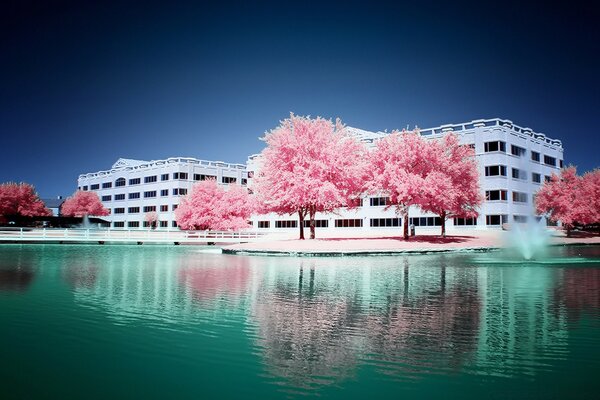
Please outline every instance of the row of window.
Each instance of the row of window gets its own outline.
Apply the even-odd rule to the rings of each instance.
[[[112,227],[117,228],[123,228],[127,225],[127,228],[140,228],[140,221],[115,221],[112,223]],[[169,221],[158,221],[158,227],[165,228],[169,227]],[[150,228],[150,222],[144,220],[141,225],[146,228]],[[176,221],[171,221],[171,227],[175,228],[178,226]]]
[[[484,142],[484,152],[506,152],[506,143],[503,141],[493,141],[489,142]],[[518,157],[522,157],[526,155],[526,149],[515,145],[511,145],[511,154]],[[544,155],[544,164],[555,167],[557,166],[557,161],[555,157]],[[539,163],[541,159],[541,155],[539,152],[531,151],[531,160]],[[561,169],[563,166],[563,160],[558,160],[558,165]]]
[[[105,195],[101,196],[101,201],[105,202],[109,202],[113,200],[118,201],[125,200],[125,194],[115,194],[114,197],[111,195]],[[176,188],[172,189],[172,196],[179,196],[186,195],[188,191],[184,188]],[[143,193],[143,199],[144,198],[157,198],[157,191],[147,191]],[[127,194],[127,199],[140,199],[142,194],[139,192],[134,192]],[[164,189],[160,191],[160,196],[163,197],[169,196],[169,189]]]
[[[507,167],[504,165],[492,165],[490,166],[485,166],[484,168],[485,176],[507,176]],[[511,174],[513,179],[523,180],[527,180],[527,172],[516,168],[512,168]],[[541,174],[532,172],[532,182],[537,183],[541,183]],[[547,175],[544,176],[545,181],[550,181],[551,177]]]
[[[507,201],[507,190],[487,190],[485,194],[486,201]],[[519,203],[527,203],[528,199],[527,193],[518,192],[513,190],[512,195],[512,201]]]
[[[218,177],[214,175],[197,174],[193,174],[193,181],[203,181],[209,179],[215,179]],[[174,180],[188,180],[188,173],[176,172],[171,175]],[[224,176],[222,178],[222,183],[227,184],[236,183],[238,178]],[[156,175],[144,177],[144,183],[153,183],[158,181],[158,176]],[[120,178],[115,181],[115,187],[121,187],[126,186],[126,178]],[[127,182],[131,186],[141,184],[141,178],[132,178]],[[102,185],[102,189],[109,189],[113,187],[112,182],[104,182]],[[100,190],[100,184],[93,184],[89,186],[89,190]],[[161,174],[161,181],[168,181],[170,174]],[[247,185],[247,178],[242,178],[241,185]],[[81,190],[86,191],[88,190],[88,186],[82,186]]]
[[[139,213],[141,209],[145,212],[155,212],[158,208],[155,206],[145,206],[141,208],[137,206],[135,207],[127,207],[128,213]],[[113,208],[112,213],[117,214],[125,214],[125,208],[123,207]],[[168,212],[170,206],[166,205],[160,205],[158,209],[162,212]],[[178,208],[177,204],[171,206],[172,211],[174,211]]]

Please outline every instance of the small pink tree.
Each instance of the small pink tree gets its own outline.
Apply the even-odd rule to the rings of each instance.
[[[582,192],[581,196],[584,200],[584,204],[588,207],[585,212],[586,218],[582,223],[590,224],[591,223],[596,223],[600,224],[600,169],[595,169],[595,170],[585,173],[582,178]]]
[[[408,226],[409,206],[421,204],[424,193],[425,176],[431,168],[431,157],[427,141],[416,131],[409,132],[405,131],[400,132],[395,131],[386,137],[378,141],[375,148],[370,155],[370,193],[386,193],[391,201],[387,208],[394,207],[397,213],[402,216],[404,225],[403,234],[405,240],[409,239]]]
[[[109,211],[103,205],[95,192],[83,191],[77,191],[63,203],[61,210],[61,214],[65,216],[69,216],[82,217],[91,215],[96,216],[104,216],[109,215]]]
[[[423,195],[419,202],[420,208],[424,211],[430,212],[439,216],[441,221],[441,236],[446,237],[446,222],[448,218],[460,217],[464,218],[477,217],[477,209],[483,201],[480,191],[478,170],[474,150],[467,146],[461,145],[457,136],[452,133],[446,135],[440,140],[433,140],[428,143],[424,156],[428,159],[429,170],[424,177]]]
[[[278,214],[298,214],[299,222],[299,238],[304,240],[304,219],[308,215],[310,222],[310,238],[315,239],[315,217],[317,212],[332,212],[344,204],[352,208],[356,203],[355,199],[365,189],[365,146],[349,135],[339,118],[334,124],[331,120],[298,116],[291,114],[289,118],[282,121],[278,127],[266,134],[264,140],[268,144],[259,157],[260,170],[254,179],[253,188],[263,213],[274,212]]]
[[[10,216],[48,216],[52,215],[51,211],[45,207],[44,203],[39,198],[33,186],[27,183],[10,183],[0,184],[0,219],[5,219]]]
[[[158,221],[158,215],[155,211],[151,211],[146,213],[144,218],[145,220],[148,224],[151,229],[155,229],[157,225]]]
[[[247,190],[243,187],[238,185],[230,185],[228,190],[218,186],[214,178],[196,183],[187,196],[183,197],[175,213],[176,220],[180,228],[185,229],[214,230],[239,230],[249,227],[248,221],[254,209],[252,202]]]
[[[569,167],[561,170],[560,175],[553,174],[549,182],[545,182],[536,195],[535,204],[536,210],[538,214],[546,214],[551,221],[560,221],[566,230],[567,236],[569,238],[574,222],[580,222],[585,223],[589,218],[588,200],[583,198],[583,186],[582,178],[577,175],[575,167]]]

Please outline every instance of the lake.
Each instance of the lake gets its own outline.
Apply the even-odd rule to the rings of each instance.
[[[308,258],[219,255],[197,246],[0,245],[0,377],[3,398],[303,398],[310,396],[335,399],[392,398],[544,398],[597,398],[600,384],[600,246],[551,247],[546,259],[523,263],[518,256],[502,252],[368,257],[322,257]]]

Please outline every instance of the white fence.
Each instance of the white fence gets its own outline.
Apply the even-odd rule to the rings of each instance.
[[[237,243],[258,241],[264,238],[263,234],[255,232],[198,231],[145,230],[103,229],[63,229],[45,228],[41,229],[19,228],[0,230],[0,242],[57,242],[61,243],[74,242],[104,243],[109,242],[132,243],[173,243],[178,244],[183,243],[187,244],[196,243]]]

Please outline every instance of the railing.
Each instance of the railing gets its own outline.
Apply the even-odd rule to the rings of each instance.
[[[205,243],[212,242],[235,243],[257,241],[264,239],[265,234],[257,232],[200,231],[141,230],[99,229],[64,229],[44,228],[40,229],[24,228],[0,229],[0,241],[19,242],[102,242],[171,243]]]

